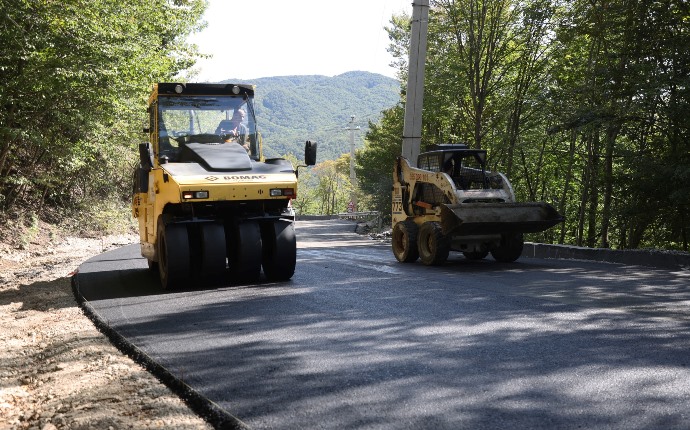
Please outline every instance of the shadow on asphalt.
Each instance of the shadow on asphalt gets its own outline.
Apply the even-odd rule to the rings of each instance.
[[[254,282],[234,282],[226,280],[213,283],[193,284],[173,290],[164,290],[161,286],[159,276],[157,271],[149,269],[145,257],[132,257],[138,254],[138,245],[130,245],[111,251],[107,252],[88,260],[80,266],[73,280],[77,286],[77,293],[88,301],[93,301],[161,295],[208,291],[223,288],[242,288],[265,287],[280,285],[289,285],[292,281],[279,282],[269,281],[264,278],[262,274],[260,279]]]
[[[292,281],[279,283],[269,282],[263,277],[256,282],[246,283],[227,280],[219,283],[203,285],[193,285],[172,291],[162,289],[157,272],[149,270],[146,259],[140,256],[138,243],[103,253],[88,260],[81,265],[75,277],[79,292],[86,300],[90,301],[149,296],[208,290],[220,288],[240,288],[256,286],[285,285]],[[364,236],[353,234],[356,224],[351,221],[336,220],[326,221],[300,221],[295,225],[298,238],[298,260],[300,250],[307,248],[362,246],[377,244]],[[309,235],[300,235],[300,230],[309,229]]]

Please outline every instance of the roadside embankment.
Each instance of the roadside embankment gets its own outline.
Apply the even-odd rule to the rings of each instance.
[[[603,248],[590,248],[567,245],[555,245],[536,243],[525,243],[522,256],[525,257],[584,260],[645,266],[669,269],[690,269],[690,253],[675,251],[640,249],[633,249],[619,250]]]

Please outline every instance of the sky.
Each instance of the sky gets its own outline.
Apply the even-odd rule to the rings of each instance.
[[[248,80],[264,77],[298,75],[317,75],[334,76],[350,71],[367,71],[395,78],[395,70],[389,66],[393,59],[386,50],[389,44],[388,34],[384,29],[393,14],[405,12],[411,16],[413,0],[209,0],[209,5],[204,16],[207,26],[202,32],[192,36],[189,41],[197,44],[203,54],[212,54],[212,58],[198,61],[196,67],[199,73],[194,80],[211,82],[234,78]]]

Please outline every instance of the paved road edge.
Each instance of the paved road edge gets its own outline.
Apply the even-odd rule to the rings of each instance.
[[[104,334],[117,349],[145,368],[185,402],[192,410],[216,429],[231,430],[248,430],[250,427],[236,417],[232,415],[176,377],[170,372],[134,345],[103,321],[95,310],[81,294],[79,288],[78,271],[71,278],[72,291],[79,306],[100,332]]]
[[[555,245],[536,243],[525,243],[523,250],[523,257],[583,260],[645,266],[667,269],[690,269],[690,254],[672,251],[635,249],[627,250],[619,250],[600,248],[589,248],[565,245]]]
[[[678,251],[641,249],[630,249],[620,250],[612,249],[579,247],[571,245],[562,245],[535,243],[524,243],[522,257],[581,260],[644,266],[658,268],[677,270],[690,270],[690,253]],[[307,221],[340,219],[336,216],[308,216],[298,216],[297,219]],[[353,225],[356,233],[356,221]]]

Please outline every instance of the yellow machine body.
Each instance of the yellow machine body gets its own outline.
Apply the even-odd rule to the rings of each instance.
[[[395,163],[392,199],[393,253],[400,262],[411,262],[420,257],[425,264],[436,265],[445,261],[450,250],[462,252],[468,259],[482,259],[490,253],[499,261],[514,261],[521,255],[523,243],[523,233],[543,231],[563,221],[563,217],[549,204],[542,202],[517,203],[511,183],[503,174],[485,170],[486,151],[472,150],[463,145],[435,145],[430,151],[419,155],[417,167],[412,167],[406,158],[398,157]]]
[[[209,281],[259,278],[261,269],[267,278],[275,280],[289,279],[294,272],[295,256],[294,214],[290,202],[297,196],[297,172],[290,162],[282,158],[264,159],[262,151],[262,140],[256,126],[253,103],[254,87],[249,85],[160,83],[155,85],[149,99],[149,126],[145,129],[150,141],[139,145],[140,163],[134,174],[132,214],[138,220],[142,255],[147,259],[151,268],[159,271],[163,287],[169,288]],[[307,165],[315,164],[316,143],[308,141],[305,147],[305,156]]]

